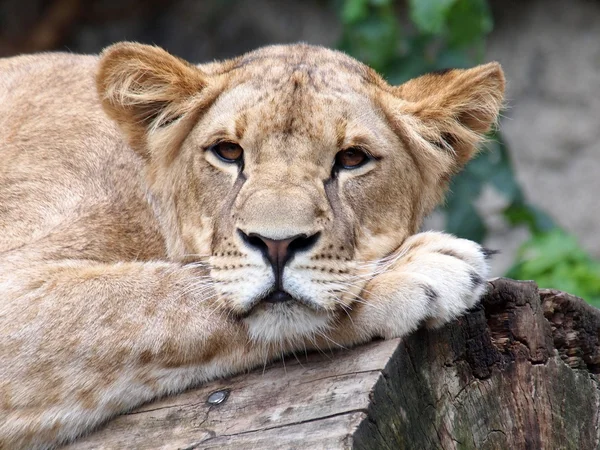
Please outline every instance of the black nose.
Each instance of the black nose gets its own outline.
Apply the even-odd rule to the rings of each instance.
[[[290,238],[278,240],[270,239],[255,233],[247,234],[239,230],[242,239],[250,246],[261,251],[264,256],[269,262],[273,268],[277,284],[277,289],[281,289],[281,278],[284,267],[294,256],[298,252],[311,248],[318,240],[320,232],[309,236],[303,234],[290,237]]]

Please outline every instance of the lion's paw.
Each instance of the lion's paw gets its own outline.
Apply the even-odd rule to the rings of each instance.
[[[395,255],[370,282],[366,289],[373,320],[381,321],[377,326],[377,333],[387,338],[402,336],[418,327],[424,321],[431,327],[439,326],[455,318],[476,305],[486,291],[489,268],[487,261],[490,253],[477,243],[438,232],[425,232],[414,235],[407,240]]]

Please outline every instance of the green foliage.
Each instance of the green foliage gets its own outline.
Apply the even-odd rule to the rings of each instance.
[[[550,231],[537,234],[520,249],[519,262],[509,271],[508,276],[515,278],[533,279],[541,286],[554,288],[568,292],[583,298],[595,306],[600,307],[600,263],[593,261],[590,257],[579,245],[574,237],[557,228]]]
[[[509,152],[500,134],[496,133],[490,137],[486,147],[478,156],[467,164],[463,173],[458,176],[452,181],[449,194],[444,209],[446,216],[446,227],[447,231],[458,236],[482,242],[486,236],[486,230],[483,220],[475,209],[474,203],[487,183],[505,198],[507,205],[503,212],[504,216],[512,226],[526,225],[532,233],[543,233],[555,228],[556,224],[547,214],[527,202],[520,186],[516,180]]]
[[[392,0],[344,0],[340,4],[343,33],[340,48],[379,71],[392,83],[397,84],[424,73],[449,67],[460,68],[469,67],[477,63],[482,56],[486,35],[492,30],[492,21],[486,0],[409,0],[408,5],[408,14],[413,22],[400,24],[397,8],[403,5]]]
[[[346,0],[342,9],[342,18],[345,30],[341,47],[358,59],[365,62],[378,71],[383,71],[391,61],[397,57],[397,46],[399,38],[399,25],[394,13],[392,0]]]
[[[340,48],[379,71],[394,85],[424,73],[440,69],[470,67],[482,61],[487,36],[494,26],[487,0],[410,0],[403,2],[388,0],[339,0],[343,33]],[[475,208],[475,202],[487,184],[504,197],[507,205],[502,214],[512,226],[526,226],[533,236],[521,249],[518,261],[508,274],[515,278],[536,280],[540,286],[559,288],[581,296],[600,305],[600,267],[579,246],[574,238],[558,228],[548,215],[536,207],[528,203],[515,177],[510,155],[500,134],[491,135],[486,150],[466,165],[464,171],[453,180],[443,211],[446,217],[446,230],[456,235],[482,242],[488,233],[484,221]],[[399,18],[406,16],[411,19],[402,24]]]

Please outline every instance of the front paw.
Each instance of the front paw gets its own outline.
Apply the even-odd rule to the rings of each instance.
[[[478,243],[437,232],[424,232],[410,237],[390,260],[382,266],[379,272],[368,284],[365,290],[371,313],[380,312],[372,319],[382,321],[377,327],[377,333],[387,338],[402,336],[412,331],[425,321],[428,326],[437,327],[457,317],[476,304],[486,291],[489,268],[487,261],[488,253]]]

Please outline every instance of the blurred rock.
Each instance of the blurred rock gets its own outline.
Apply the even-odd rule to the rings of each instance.
[[[558,0],[512,1],[494,0],[493,5],[496,26],[489,41],[487,59],[502,62],[508,80],[507,91],[508,107],[501,128],[512,152],[519,181],[532,202],[548,211],[559,224],[576,235],[587,250],[600,257],[600,86],[600,1],[574,0],[567,4]]]
[[[258,47],[274,43],[287,43],[301,41],[334,47],[341,31],[334,11],[321,1],[311,0],[300,2],[289,0],[280,1],[270,0],[259,0],[248,2],[231,0],[215,1],[178,0],[160,5],[155,1],[155,8],[143,8],[143,15],[122,14],[118,19],[105,22],[90,20],[72,34],[66,46],[73,50],[91,53],[97,52],[110,43],[121,40],[132,40],[156,44],[192,62],[198,62],[235,56]],[[106,9],[106,2],[99,2],[97,9]],[[90,17],[96,17],[102,14],[98,12]]]

